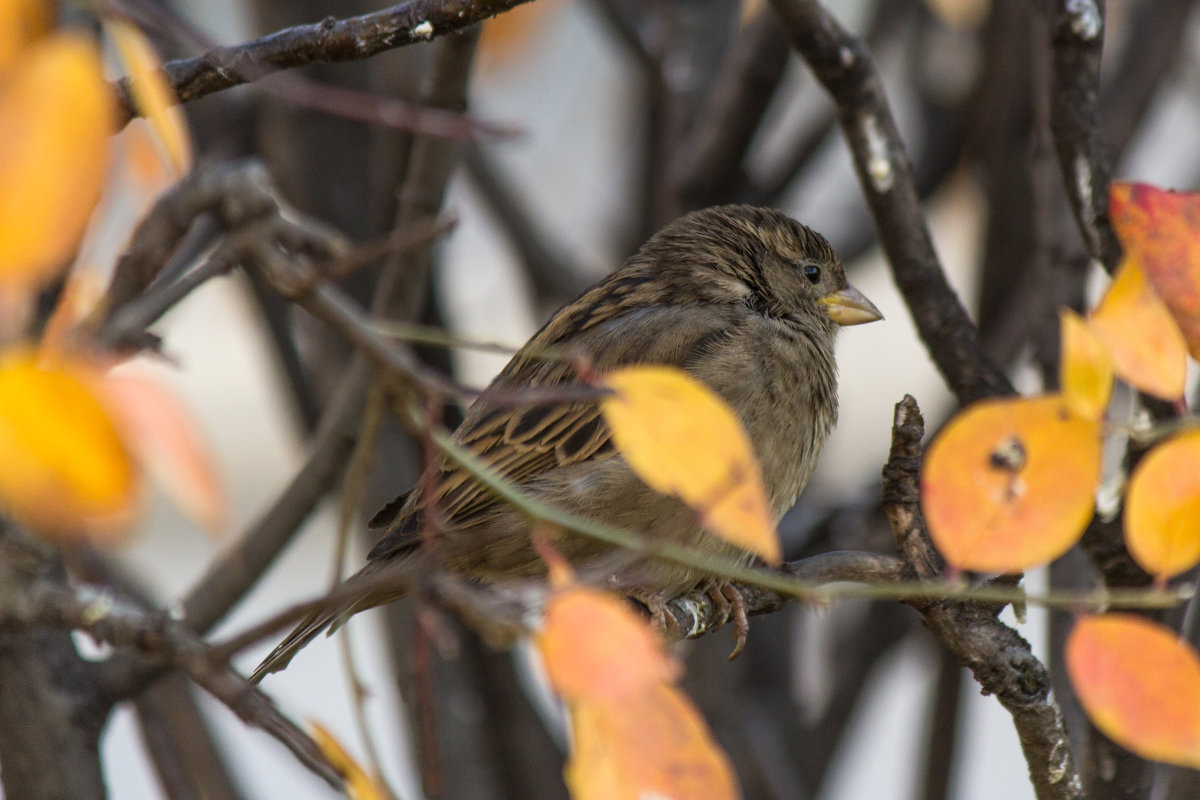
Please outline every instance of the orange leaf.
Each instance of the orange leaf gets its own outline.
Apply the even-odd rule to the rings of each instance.
[[[1096,726],[1116,743],[1145,758],[1200,769],[1200,656],[1173,631],[1143,618],[1127,614],[1108,614],[1080,619],[1070,634],[1065,649],[1066,668],[1081,704]]]
[[[1142,568],[1153,574],[1166,577],[1188,570],[1200,560],[1200,431],[1191,431],[1174,437],[1156,447],[1140,461],[1130,480],[1124,517],[1125,539],[1131,554]]]
[[[130,177],[132,185],[148,199],[157,197],[161,191],[170,186],[176,178],[175,169],[164,156],[164,152],[150,123],[144,119],[134,119],[116,136],[119,147],[119,162],[124,174]]]
[[[56,276],[71,259],[99,196],[106,169],[109,136],[114,126],[113,96],[103,77],[100,57],[93,42],[78,34],[63,34],[40,40],[28,48],[16,70],[0,91],[0,283],[30,288]]]
[[[368,775],[358,763],[344,748],[335,736],[323,726],[311,719],[308,724],[313,739],[330,763],[345,780],[343,788],[349,800],[385,800],[389,795],[382,787],[380,781]]]
[[[136,500],[138,480],[132,463],[109,414],[94,390],[99,376],[85,365],[64,361],[40,364],[32,353],[22,349],[0,357],[0,500],[9,515],[49,538],[113,538],[128,522]]]
[[[1099,422],[1073,415],[1062,396],[985,400],[966,409],[947,425],[927,450],[921,480],[922,507],[934,542],[948,561],[960,568],[988,572],[1013,572],[1054,559],[1075,544],[1092,514],[1095,490],[1100,476],[1101,443]]]
[[[221,533],[226,529],[228,516],[227,500],[209,451],[198,431],[194,420],[179,401],[160,383],[145,377],[125,373],[106,377],[101,387],[129,446],[135,450],[142,465],[192,519],[210,532]]]
[[[1103,298],[1090,317],[1092,329],[1103,342],[1111,358],[1116,374],[1138,389],[1168,400],[1177,400],[1183,396],[1186,367],[1186,346],[1183,336],[1167,308],[1147,279],[1137,254],[1131,251],[1126,253],[1125,259]]]
[[[1060,379],[1061,393],[1073,412],[1087,419],[1098,420],[1105,414],[1111,394],[1114,380],[1112,365],[1103,344],[1082,318],[1068,308],[1060,311],[1061,327],[1061,372]]]
[[[1114,183],[1110,193],[1110,207],[1113,224],[1126,251],[1136,253],[1148,279],[1170,311],[1181,330],[1193,357],[1200,358],[1200,194],[1165,191],[1145,184]]]
[[[132,97],[139,112],[151,123],[159,138],[177,176],[183,175],[190,169],[192,161],[192,149],[184,117],[174,90],[167,81],[160,62],[148,40],[140,30],[124,20],[110,18],[105,21],[105,28],[129,74]]]
[[[57,302],[45,324],[39,344],[39,350],[42,354],[51,355],[64,353],[69,349],[73,331],[100,302],[108,283],[91,264],[80,262],[69,274],[61,289]]]
[[[4,0],[0,5],[0,81],[15,68],[28,45],[47,31],[53,21],[52,4],[46,0]]]
[[[561,8],[561,4],[550,2],[538,2],[519,6],[508,12],[496,16],[484,22],[477,50],[477,56],[483,69],[480,74],[488,75],[499,69],[509,66],[513,61],[529,54],[532,43],[540,39],[549,17]]]
[[[648,798],[670,798],[674,800],[730,800],[739,797],[739,790],[729,762],[714,742],[701,716],[678,688],[660,683],[651,685],[622,703],[592,700],[570,703],[572,727],[572,755],[564,772],[574,800],[644,800]]]
[[[580,587],[569,589],[552,597],[547,607],[544,627],[535,639],[546,666],[548,679],[557,692],[568,701],[583,699],[603,699],[623,701],[649,684],[672,678],[678,671],[677,665],[667,656],[661,641],[643,620],[614,596],[595,590]]]
[[[703,526],[715,534],[773,564],[781,561],[781,549],[754,451],[735,414],[716,394],[678,369],[663,367],[633,367],[608,373],[601,383],[616,392],[601,401],[603,414],[612,431],[614,442],[634,471],[655,490],[678,497],[698,512]]]

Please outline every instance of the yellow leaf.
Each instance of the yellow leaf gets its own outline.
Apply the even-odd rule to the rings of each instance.
[[[48,31],[53,20],[51,3],[47,0],[4,0],[0,5],[0,83],[16,67],[26,48],[30,43]]]
[[[222,533],[227,528],[228,504],[211,455],[192,418],[180,401],[160,383],[143,376],[126,373],[106,376],[101,388],[129,447],[136,452],[142,465],[192,519],[212,533]]]
[[[1186,368],[1187,349],[1183,336],[1168,310],[1147,279],[1137,256],[1127,251],[1124,261],[1102,300],[1090,317],[1092,329],[1103,342],[1112,360],[1116,374],[1138,389],[1166,400],[1177,400],[1183,397]]]
[[[677,665],[667,656],[661,641],[643,620],[617,598],[593,589],[576,587],[554,595],[547,607],[543,628],[536,638],[551,685],[565,700],[592,699],[625,700],[651,683],[671,678],[677,673]]]
[[[1131,554],[1141,567],[1152,574],[1167,577],[1188,570],[1200,560],[1200,431],[1190,431],[1176,436],[1154,448],[1140,461],[1131,478],[1128,490],[1124,519],[1125,539]]]
[[[781,549],[754,451],[736,416],[717,395],[678,369],[663,367],[635,367],[610,372],[601,383],[616,393],[601,400],[603,414],[612,431],[614,442],[633,470],[653,489],[676,496],[697,511],[703,527],[741,548],[757,554],[772,564],[781,561]]]
[[[117,50],[130,78],[132,98],[139,112],[151,123],[159,138],[177,176],[187,173],[192,163],[192,149],[184,117],[173,88],[168,84],[160,62],[149,42],[141,31],[123,19],[110,18],[104,23],[107,33]]]
[[[1073,415],[1062,396],[985,400],[970,406],[947,424],[926,452],[921,481],[922,506],[932,539],[946,559],[959,568],[988,572],[1014,572],[1054,559],[1075,544],[1092,515],[1095,490],[1100,477],[1101,447],[1099,422]]]
[[[342,746],[335,736],[323,726],[316,722],[309,720],[309,726],[312,737],[324,755],[345,781],[344,790],[349,800],[385,800],[388,796],[378,781],[367,774]]]
[[[63,360],[40,364],[29,350],[17,350],[0,357],[0,502],[10,516],[49,538],[112,538],[126,526],[136,503],[138,476],[109,414],[95,392],[98,377],[88,366]]]
[[[1111,396],[1114,378],[1112,366],[1103,344],[1083,318],[1067,308],[1060,311],[1061,327],[1061,340],[1060,379],[1061,393],[1073,412],[1087,419],[1099,420],[1104,414]]]
[[[650,798],[669,798],[673,800],[733,800],[740,796],[736,779],[725,755],[716,745],[702,717],[678,688],[656,682],[621,703],[593,700],[569,703],[572,731],[572,754],[564,772],[573,800],[646,800]]]
[[[0,285],[32,288],[56,276],[72,257],[100,193],[106,169],[108,142],[114,123],[112,92],[102,76],[101,60],[94,44],[79,34],[62,34],[38,41],[26,50],[15,72],[0,90]]]
[[[1200,769],[1200,656],[1175,632],[1134,614],[1108,614],[1080,619],[1072,631],[1065,647],[1065,662],[1073,686],[1086,713],[1105,735],[1126,749],[1144,758]]]

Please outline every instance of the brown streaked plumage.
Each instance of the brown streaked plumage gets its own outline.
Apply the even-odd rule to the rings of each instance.
[[[720,206],[688,214],[657,233],[626,264],[559,311],[500,372],[487,391],[564,386],[580,382],[573,365],[538,355],[549,347],[586,353],[597,371],[635,364],[667,364],[681,367],[721,395],[737,413],[756,450],[774,513],[780,517],[794,502],[807,481],[837,414],[837,379],[833,348],[837,326],[879,320],[879,311],[847,283],[842,266],[824,237],[777,211],[747,206]],[[635,476],[613,447],[596,401],[489,406],[486,390],[454,434],[456,440],[528,493],[576,513],[657,539],[679,542],[710,552],[749,557],[697,527],[697,515],[676,499],[656,493]],[[435,505],[444,529],[439,540],[440,563],[456,574],[485,581],[539,575],[545,567],[532,548],[526,516],[498,500],[460,468],[443,463],[430,485],[438,487]],[[580,536],[565,536],[555,544],[584,574],[623,589],[655,592],[668,599],[696,587],[707,576],[674,564],[637,558]],[[419,557],[419,523],[426,499],[416,489],[383,509],[371,523],[386,529],[357,580],[385,565]],[[401,592],[373,593],[346,607],[315,615],[300,625],[259,667],[254,677],[282,668],[317,633],[351,614],[398,597]]]

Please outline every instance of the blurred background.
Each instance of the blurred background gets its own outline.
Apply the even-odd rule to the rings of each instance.
[[[419,146],[406,133],[310,111],[254,85],[218,94],[186,107],[201,162],[254,154],[265,162],[292,204],[365,242],[387,234],[422,159],[447,159],[448,183],[419,202],[458,221],[433,252],[412,316],[472,338],[520,345],[559,304],[616,266],[659,226],[689,209],[728,201],[775,205],[825,234],[847,262],[850,279],[884,311],[886,322],[845,331],[840,338],[841,420],[813,481],[782,527],[788,559],[841,547],[891,552],[891,535],[878,509],[879,470],[886,458],[893,405],[906,393],[917,397],[932,431],[954,408],[889,277],[829,99],[789,48],[766,3],[749,0],[536,0],[487,24],[479,41],[415,45],[359,63],[305,69],[310,79],[407,99],[435,96],[438,58],[469,66],[465,105],[474,118],[515,127],[519,136]],[[1006,0],[830,0],[826,5],[871,47],[909,152],[941,260],[995,356],[1027,391],[1042,388],[1030,356],[1052,341],[1057,306],[1083,300],[1060,295],[1062,284],[1098,287],[1101,273],[1087,261],[1065,199],[1048,129],[1050,20],[1041,3]],[[945,654],[906,606],[846,601],[826,609],[800,606],[753,620],[747,652],[731,664],[724,633],[685,645],[686,685],[733,761],[748,798],[1032,798],[1010,717]],[[236,532],[260,515],[302,463],[313,424],[334,391],[348,352],[336,338],[237,275],[205,285],[154,328],[178,366],[148,365],[176,386],[201,419],[233,499]],[[1197,16],[1190,0],[1109,0],[1099,135],[1112,154],[1115,177],[1194,189],[1200,169]],[[446,798],[561,797],[562,724],[521,653],[493,653],[460,630],[456,654],[435,654],[439,760]],[[402,605],[358,617],[346,630],[364,686],[370,730],[386,774],[405,799],[422,796],[400,694],[411,689]],[[324,724],[361,759],[367,755],[338,639],[320,639],[263,687],[292,718]],[[332,502],[319,512],[216,633],[232,633],[293,602],[317,596],[331,585],[336,545],[336,507]],[[156,498],[142,532],[119,557],[166,606],[181,597],[229,542],[207,539]],[[274,742],[201,697],[223,760],[247,797],[329,798],[336,795]],[[296,24],[376,10],[363,0],[182,0],[170,9],[219,42],[233,44]],[[123,707],[105,733],[104,754],[112,797],[164,797],[133,712]],[[417,470],[412,446],[390,429],[363,505],[365,516],[411,485]],[[472,352],[427,355],[470,385],[484,386],[506,357]],[[1046,616],[1032,611],[1019,628],[1045,661],[1054,662]],[[165,59],[194,54],[195,48],[168,35],[156,40]],[[346,286],[367,304],[375,272],[363,270]],[[370,542],[365,535],[353,542],[347,564],[358,566]],[[265,644],[238,663],[248,672],[270,648]]]

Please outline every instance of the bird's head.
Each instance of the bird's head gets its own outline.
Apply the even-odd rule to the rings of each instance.
[[[877,308],[847,281],[843,266],[824,236],[776,210],[745,205],[725,205],[691,212],[665,227],[646,244],[639,255],[657,263],[658,268],[681,273],[679,284],[704,296],[699,298],[711,302],[741,301],[768,315],[785,318],[800,314],[813,315],[836,325],[854,325],[883,319]]]

